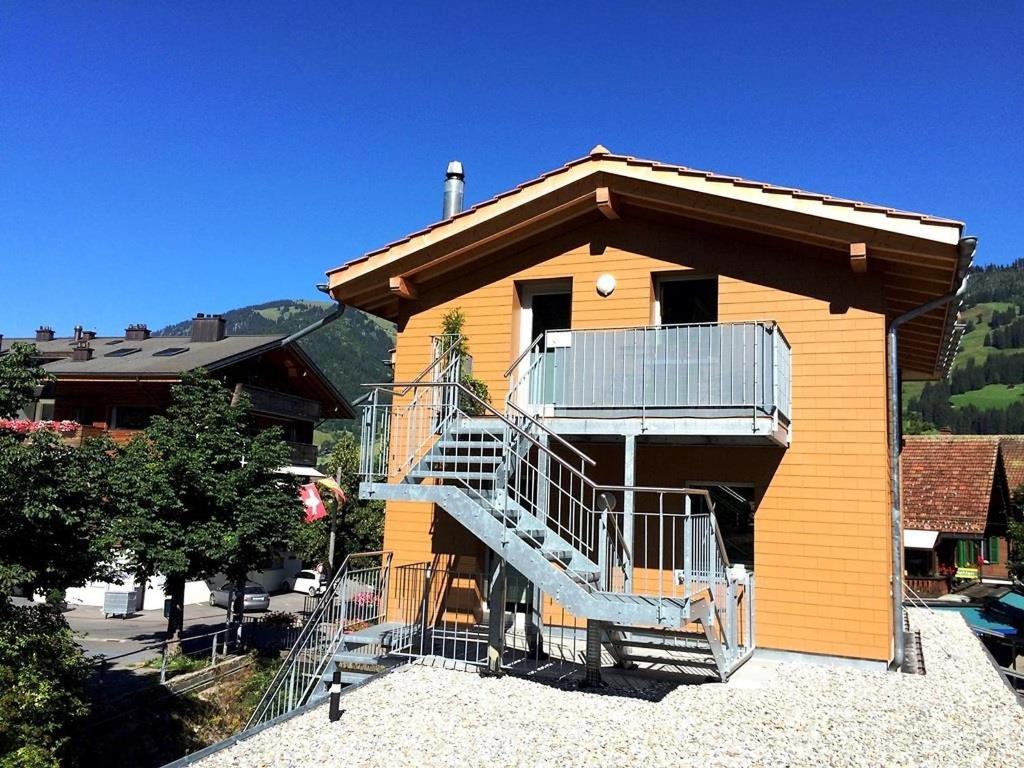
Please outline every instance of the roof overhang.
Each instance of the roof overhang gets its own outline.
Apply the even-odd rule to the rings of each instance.
[[[940,533],[937,531],[905,529],[903,533],[903,539],[904,547],[914,549],[920,549],[929,550],[933,549]]]
[[[656,214],[686,222],[702,222],[800,243],[851,261],[851,273],[867,270],[882,276],[888,317],[893,318],[955,289],[961,276],[958,244],[962,235],[963,223],[778,186],[617,155],[596,147],[593,153],[326,273],[333,298],[390,320],[399,319],[401,301],[416,298],[417,288],[510,248],[525,247],[587,222]],[[901,363],[906,378],[928,378],[942,373],[957,307],[943,307],[907,323],[901,330]]]

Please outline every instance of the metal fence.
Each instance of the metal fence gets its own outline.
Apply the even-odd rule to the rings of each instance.
[[[516,575],[512,578],[503,613],[500,617],[491,617],[485,604],[490,580],[483,572],[446,567],[424,562],[395,567],[394,616],[403,626],[403,635],[391,652],[411,658],[428,658],[443,665],[484,667],[487,663],[488,635],[491,618],[502,621],[504,626],[504,651],[501,666],[530,674],[563,677],[581,674],[586,646],[586,620],[570,614],[556,602]]]
[[[546,332],[521,361],[511,387],[514,402],[533,408],[549,406],[557,411],[690,409],[707,410],[757,409],[769,414],[775,410],[787,420],[790,412],[791,355],[788,342],[775,322],[747,322],[641,327],[599,330],[566,330]]]
[[[306,623],[277,674],[247,723],[246,729],[275,718],[304,704],[322,680],[329,663],[343,643],[345,634],[384,622],[387,616],[391,552],[378,551],[352,554],[347,557]]]

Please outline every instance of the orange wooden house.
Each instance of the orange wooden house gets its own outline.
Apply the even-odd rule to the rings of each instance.
[[[334,299],[396,322],[395,384],[371,390],[363,425],[363,496],[387,499],[385,546],[398,566],[420,563],[487,574],[474,591],[484,617],[516,603],[533,603],[533,633],[553,623],[555,604],[586,630],[588,672],[595,676],[602,647],[618,662],[636,662],[646,647],[665,653],[701,647],[723,679],[756,648],[899,665],[902,658],[902,541],[898,489],[898,380],[943,377],[959,340],[956,297],[975,249],[961,222],[620,155],[597,146],[589,154],[464,211],[460,209],[461,165],[450,166],[445,219],[327,272]],[[464,316],[460,338],[441,336],[443,317],[454,309]],[[505,643],[492,620],[488,641],[492,651]],[[490,399],[481,401],[469,377],[486,384]]]

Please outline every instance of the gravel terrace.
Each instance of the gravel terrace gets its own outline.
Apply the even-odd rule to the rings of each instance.
[[[342,697],[344,715],[339,723],[330,723],[324,706],[254,736],[197,763],[202,768],[247,767],[308,768],[323,766],[542,766],[864,766],[1024,766],[1024,709],[1017,704],[960,616],[910,608],[911,625],[921,631],[927,675],[918,676],[789,663],[749,662],[728,684],[680,685],[656,701],[568,690],[520,678],[486,679],[470,673],[411,665]]]

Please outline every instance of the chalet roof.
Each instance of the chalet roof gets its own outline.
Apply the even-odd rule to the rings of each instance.
[[[444,283],[454,270],[522,242],[582,220],[656,215],[757,232],[781,240],[796,241],[835,257],[849,259],[851,244],[866,243],[870,271],[882,275],[890,317],[901,314],[956,288],[963,273],[957,247],[964,225],[959,221],[655,161],[614,154],[599,145],[588,154],[442,220],[327,271],[330,287],[335,299],[389,319],[397,318],[399,298],[391,284],[417,287]],[[929,377],[942,372],[948,360],[954,307],[942,307],[905,325],[900,353],[907,378]]]
[[[48,360],[42,367],[55,375],[138,376],[177,374],[202,367],[212,370],[255,355],[279,344],[287,334],[253,336],[227,336],[219,341],[193,342],[189,336],[155,336],[142,340],[127,340],[123,337],[97,337],[88,342],[94,353],[90,360],[73,361],[70,357],[75,341],[70,337],[61,337],[48,341],[36,341],[30,338],[14,339],[4,338],[0,344],[0,353],[7,351],[14,342],[33,343],[42,357]],[[167,356],[169,350],[184,350]],[[131,348],[139,351],[125,354]]]
[[[938,435],[934,436],[907,436],[901,456],[902,503],[904,528],[983,536],[987,524],[993,487],[999,480],[1000,438],[991,436]]]
[[[1005,436],[1000,439],[1000,447],[1008,485],[1011,492],[1024,484],[1024,436]]]
[[[57,337],[50,341],[37,341],[33,338],[0,338],[0,354],[4,354],[17,342],[33,344],[44,361],[41,367],[61,380],[120,379],[142,379],[175,380],[184,372],[201,368],[214,371],[279,348],[288,334],[269,335],[230,335],[216,341],[193,341],[190,336],[151,336],[147,339],[129,340],[123,337],[95,337],[88,342],[93,354],[89,360],[71,360],[71,354],[75,343],[73,337]],[[316,379],[340,414],[339,418],[354,418],[353,408],[318,366],[294,343],[288,347]]]

